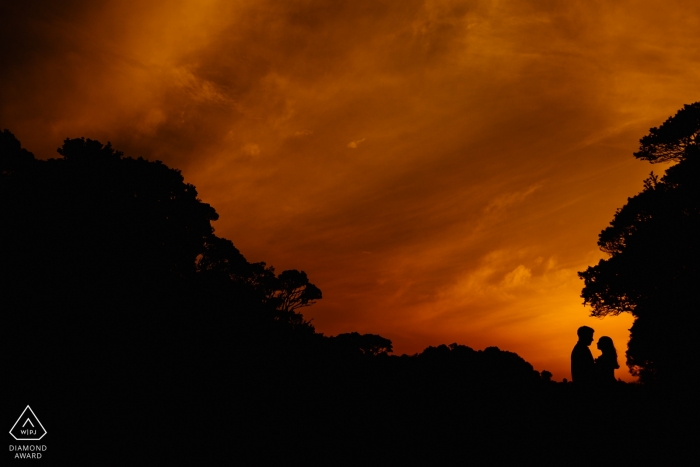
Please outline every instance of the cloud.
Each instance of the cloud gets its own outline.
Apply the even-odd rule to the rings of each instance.
[[[313,135],[313,130],[304,130],[302,131],[295,131],[292,135],[293,137],[300,138]]]
[[[366,138],[361,138],[361,139],[348,143],[347,147],[351,149],[356,149],[360,143],[364,142]]]
[[[242,151],[246,154],[250,156],[256,156],[260,154],[260,148],[257,144],[251,143],[247,143],[242,147]]]
[[[532,271],[523,265],[519,265],[519,266],[505,276],[502,282],[503,286],[507,288],[517,287],[528,283],[532,276]]]
[[[488,215],[497,213],[514,206],[523,202],[535,192],[543,186],[539,183],[530,186],[523,190],[506,193],[500,195],[488,203],[488,205],[484,208],[484,212]]]

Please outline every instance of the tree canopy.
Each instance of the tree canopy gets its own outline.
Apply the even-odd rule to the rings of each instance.
[[[679,161],[687,158],[689,154],[698,143],[697,138],[700,131],[700,103],[685,104],[675,115],[670,117],[659,127],[651,128],[649,134],[640,139],[640,149],[633,154],[636,158],[654,163],[673,161]]]
[[[213,342],[221,341],[225,332],[239,335],[240,347],[248,339],[272,339],[274,333],[294,332],[313,333],[313,327],[295,310],[321,299],[321,290],[309,281],[304,271],[288,270],[278,275],[264,263],[249,263],[230,240],[216,236],[211,223],[219,218],[214,208],[200,200],[194,186],[185,182],[181,173],[158,161],[130,158],[108,145],[86,138],[66,139],[58,152],[61,157],[42,161],[21,147],[20,143],[7,129],[0,134],[0,215],[4,222],[0,234],[0,278],[3,284],[3,327],[6,343],[15,353],[25,344],[37,350],[47,346],[55,348],[54,353],[29,359],[38,367],[52,367],[51,359],[61,360],[69,354],[100,360],[107,354],[134,355],[157,348],[176,353],[187,348],[196,334]],[[30,327],[33,332],[20,334],[16,330]],[[265,335],[265,327],[278,329]]]
[[[362,355],[369,356],[387,355],[393,351],[392,341],[378,335],[370,334],[360,334],[356,332],[340,334],[332,338],[338,345],[348,350]]]
[[[582,293],[583,303],[592,306],[592,316],[605,316],[628,312],[635,317],[627,352],[627,363],[631,370],[644,381],[676,381],[682,379],[697,355],[691,323],[697,311],[697,285],[700,278],[700,149],[696,137],[700,131],[700,103],[688,105],[640,140],[640,149],[634,156],[652,163],[670,161],[676,162],[661,178],[652,172],[644,182],[643,191],[628,199],[627,204],[617,211],[610,225],[600,233],[598,245],[609,257],[579,274],[585,283]]]

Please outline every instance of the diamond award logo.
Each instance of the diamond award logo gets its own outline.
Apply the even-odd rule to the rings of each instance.
[[[10,431],[10,434],[18,441],[37,441],[42,439],[46,435],[46,431],[41,423],[28,404]]]

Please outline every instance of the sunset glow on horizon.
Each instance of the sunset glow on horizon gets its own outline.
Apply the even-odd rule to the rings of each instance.
[[[640,138],[687,103],[698,101],[700,4],[687,1],[656,2],[438,1],[118,1],[1,2],[0,130],[7,128],[40,159],[53,157],[64,138],[87,137],[111,144],[127,156],[161,161],[177,169],[220,214],[215,233],[232,241],[249,262],[264,261],[279,271],[299,268],[323,291],[323,300],[301,312],[325,335],[352,332],[379,334],[393,341],[395,354],[420,352],[429,345],[457,343],[480,349],[492,345],[518,354],[540,371],[549,369],[557,380],[570,379],[569,358],[579,325],[587,325],[614,340],[621,366],[616,376],[632,382],[624,362],[632,316],[591,318],[579,295],[584,284],[576,275],[605,256],[596,245],[598,235],[628,198],[639,192],[650,171],[660,174],[668,165],[650,165],[632,158]]]

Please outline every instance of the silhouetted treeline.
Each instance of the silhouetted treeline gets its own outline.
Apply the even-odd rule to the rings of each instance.
[[[392,453],[395,459],[428,453],[436,459],[458,451],[469,457],[495,443],[510,447],[491,456],[518,454],[513,449],[576,445],[596,413],[605,424],[619,419],[619,407],[633,403],[649,408],[648,393],[626,383],[598,394],[579,394],[570,384],[554,383],[548,371],[539,372],[517,355],[494,347],[478,350],[455,344],[430,347],[416,356],[392,356],[392,341],[377,335],[352,332],[330,337],[318,333],[299,311],[323,296],[303,271],[289,270],[277,274],[270,265],[248,262],[230,240],[216,236],[211,223],[218,217],[214,209],[197,198],[196,188],[184,182],[181,173],[159,162],[128,158],[111,147],[89,139],[66,139],[56,159],[38,160],[8,131],[0,133],[0,265],[4,385],[7,419],[29,402],[50,431],[51,453],[56,459],[83,454],[138,461],[144,457],[222,461],[249,453],[262,457],[370,456],[377,452]],[[641,411],[626,412],[629,424],[643,418]],[[631,440],[639,433],[623,431]]]

